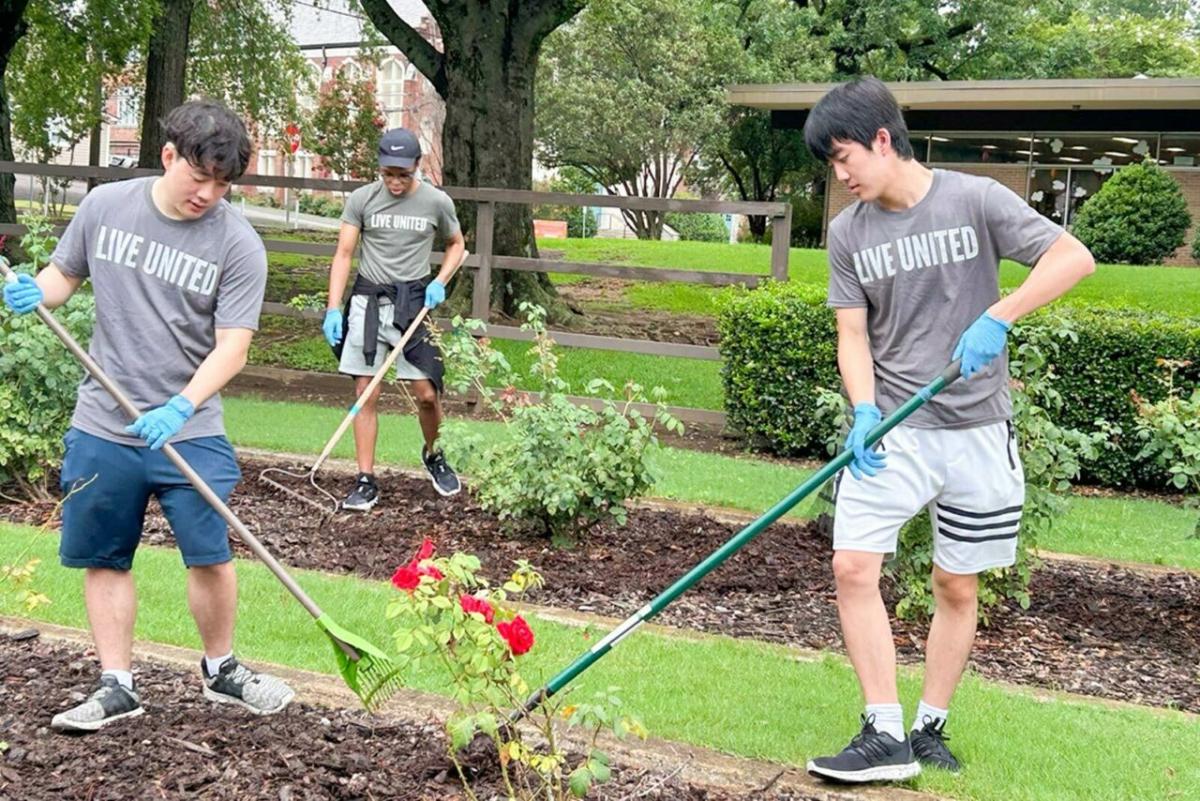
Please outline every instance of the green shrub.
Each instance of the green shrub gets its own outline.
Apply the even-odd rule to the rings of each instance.
[[[1198,230],[1194,233],[1191,250],[1191,254],[1194,261],[1200,262],[1200,230]]]
[[[717,214],[685,212],[668,212],[665,216],[665,223],[678,233],[681,240],[688,241],[727,242],[729,238],[729,230],[725,223],[723,215]]]
[[[1176,381],[1179,371],[1190,366],[1190,362],[1183,360],[1159,360],[1164,373],[1161,381],[1165,394],[1161,401],[1150,403],[1135,393],[1133,398],[1138,414],[1136,435],[1143,444],[1138,454],[1138,459],[1150,459],[1168,475],[1170,488],[1186,492],[1186,504],[1193,509],[1200,508],[1200,388],[1192,388],[1189,398]],[[1191,535],[1200,539],[1200,519]]]
[[[1092,198],[1085,202],[1075,218],[1071,231],[1091,250],[1097,261],[1108,263],[1157,264],[1184,244],[1186,233],[1191,223],[1186,200],[1178,183],[1155,163],[1147,161],[1118,170]]]
[[[665,391],[658,387],[650,393],[657,403],[656,415],[648,420],[632,404],[647,401],[641,386],[627,383],[619,400],[605,400],[599,409],[573,405],[566,397],[570,387],[557,374],[557,356],[545,329],[545,313],[541,308],[524,302],[520,309],[529,316],[522,328],[535,334],[533,372],[546,388],[535,402],[528,393],[515,390],[506,358],[469,334],[483,324],[454,318],[455,332],[437,337],[447,368],[447,386],[458,393],[474,389],[505,424],[506,437],[486,439],[451,423],[443,440],[448,455],[475,478],[475,497],[481,506],[505,520],[536,528],[559,544],[569,544],[592,527],[609,519],[623,525],[627,514],[624,501],[645,494],[656,480],[647,457],[658,446],[655,425],[682,432],[682,424],[668,414],[662,402]],[[587,393],[595,395],[606,389],[612,397],[617,390],[600,379],[589,383]],[[507,387],[498,392],[488,386],[490,376],[506,377]]]
[[[769,283],[759,290],[733,290],[720,296],[718,302],[726,411],[730,425],[750,438],[754,446],[785,455],[824,456],[823,443],[828,430],[819,417],[815,389],[841,387],[836,365],[836,329],[834,312],[825,306],[825,292],[818,287]],[[1200,352],[1200,318],[1183,318],[1132,310],[1062,306],[1036,313],[1018,323],[1010,340],[1010,354],[1027,342],[1041,340],[1046,326],[1070,325],[1076,337],[1055,354],[1053,388],[1062,395],[1062,406],[1055,411],[1055,423],[1090,435],[1107,429],[1097,421],[1109,421],[1122,432],[1136,431],[1136,410],[1130,400],[1131,390],[1153,403],[1164,397],[1155,359],[1186,359]],[[1081,481],[1119,487],[1162,487],[1168,476],[1151,460],[1138,458],[1139,445],[1128,432],[1084,466]],[[1176,380],[1185,392],[1200,387],[1200,359],[1179,370]]]
[[[63,438],[69,426],[83,369],[52,332],[35,314],[15,315],[0,304],[0,486],[24,498],[46,500],[55,495],[49,484],[51,470],[60,465],[63,453]],[[54,314],[85,349],[91,337],[94,318],[93,298],[89,293],[78,292]],[[29,231],[22,240],[22,247],[32,261],[14,267],[18,272],[35,273],[46,264],[55,244],[46,221],[28,217]]]
[[[1165,398],[1157,363],[1159,359],[1186,359],[1200,352],[1200,318],[1183,318],[1134,310],[1102,308],[1063,307],[1059,312],[1075,330],[1076,339],[1056,356],[1054,386],[1064,400],[1057,421],[1060,425],[1090,433],[1105,429],[1099,421],[1108,421],[1119,431],[1115,448],[1107,449],[1083,467],[1082,481],[1116,487],[1162,487],[1168,480],[1167,474],[1149,458],[1139,458],[1140,444],[1132,434],[1137,428],[1137,411],[1130,398],[1133,391],[1151,404]],[[1010,340],[1010,351],[1034,335],[1050,312],[1042,311],[1018,323]],[[1180,369],[1175,380],[1183,392],[1200,388],[1200,364],[1194,363]]]
[[[820,288],[792,283],[767,282],[757,290],[731,290],[718,296],[718,327],[723,364],[722,377],[728,423],[760,446],[784,455],[813,455],[821,452],[825,431],[817,421],[817,388],[841,386],[836,364],[836,330],[833,312],[825,306],[825,292]]]
[[[344,207],[343,203],[330,196],[318,195],[310,193],[304,193],[299,196],[299,210],[304,213],[333,218],[340,218]]]
[[[550,204],[541,204],[533,207],[532,212],[535,219],[564,221],[568,222],[568,238],[591,238],[596,236],[597,225],[593,212],[585,207]],[[581,170],[574,167],[562,167],[557,175],[547,182],[542,182],[535,186],[535,190],[573,194],[594,194],[597,184]]]

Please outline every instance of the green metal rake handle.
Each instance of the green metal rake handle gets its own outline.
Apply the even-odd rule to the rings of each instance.
[[[275,558],[241,522],[221,499],[191,467],[172,445],[166,444],[162,449],[165,455],[256,555],[314,618],[321,619],[323,612],[295,581]],[[81,347],[71,335],[57,320],[44,305],[39,304],[35,312],[81,363],[89,373],[118,403],[131,420],[136,420],[142,414],[123,391]],[[0,256],[0,270],[6,280],[15,280],[16,276],[4,259]],[[353,660],[358,654],[348,654]]]
[[[843,451],[833,460],[675,582],[659,595],[624,621],[529,698],[522,707],[511,714],[510,718],[513,723],[526,716],[591,666],[643,623],[658,614],[672,602],[832,477],[853,459],[853,451]],[[936,378],[873,429],[867,436],[866,443],[871,446],[960,376],[960,360],[955,360]]]

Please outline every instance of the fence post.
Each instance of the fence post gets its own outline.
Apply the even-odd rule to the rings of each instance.
[[[474,278],[473,291],[472,316],[486,323],[489,317],[491,278],[493,255],[493,239],[495,212],[495,204],[491,201],[481,201],[478,207],[475,246],[478,265]]]
[[[782,215],[772,217],[771,275],[774,280],[785,282],[789,279],[788,269],[792,214],[792,206],[788,202]]]

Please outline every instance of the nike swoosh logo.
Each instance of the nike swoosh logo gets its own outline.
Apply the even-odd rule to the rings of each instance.
[[[402,150],[404,146],[393,146],[388,148],[392,151],[395,151]]]

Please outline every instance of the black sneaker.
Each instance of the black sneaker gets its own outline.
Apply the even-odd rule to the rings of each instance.
[[[957,773],[961,768],[960,763],[947,747],[946,743],[950,738],[944,732],[945,720],[941,718],[931,718],[925,715],[922,728],[911,732],[910,739],[913,753],[924,767],[937,768]]]
[[[842,752],[835,756],[818,758],[807,762],[807,772],[816,777],[836,782],[855,783],[878,781],[899,781],[913,778],[920,773],[921,766],[915,757],[908,738],[898,741],[889,734],[875,731],[874,716],[862,715],[862,730]]]
[[[356,511],[368,511],[379,501],[379,491],[374,476],[366,473],[360,473],[354,488],[341,504],[342,509]]]
[[[452,496],[458,494],[461,489],[461,481],[447,463],[442,450],[438,450],[432,453],[427,453],[423,448],[422,453],[422,460],[436,491],[443,496]]]
[[[266,674],[258,673],[239,663],[235,657],[230,657],[223,662],[215,675],[209,675],[206,660],[201,660],[205,697],[215,702],[236,704],[258,715],[267,715],[277,713],[286,707],[294,697],[294,692],[282,679]]]
[[[139,716],[144,713],[136,687],[132,690],[125,689],[113,675],[102,675],[99,688],[84,702],[54,716],[51,722],[52,728],[59,731],[86,732],[96,731],[102,727],[119,720]]]

